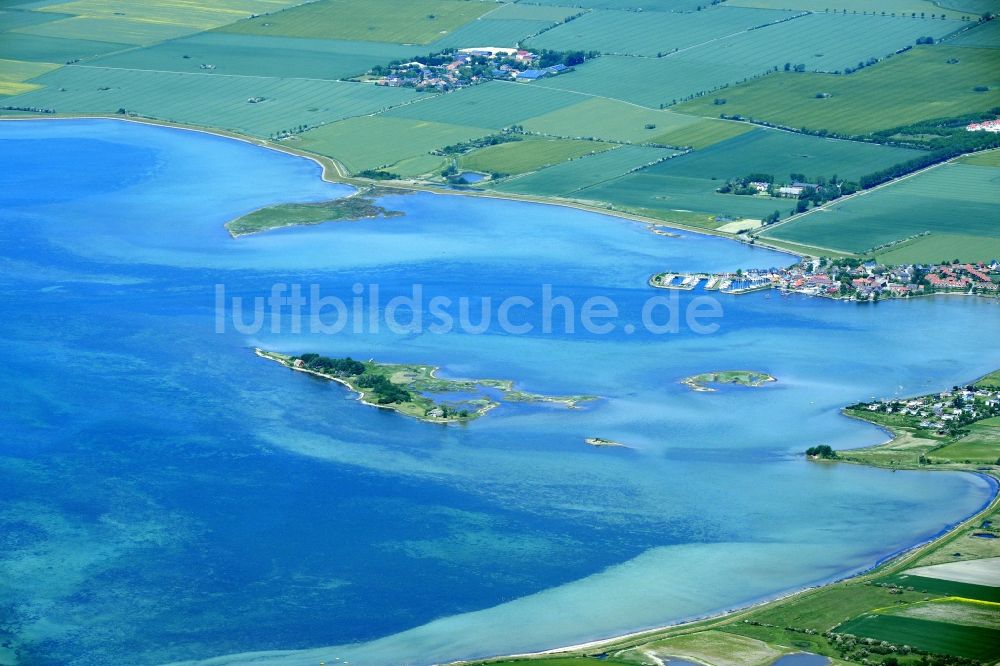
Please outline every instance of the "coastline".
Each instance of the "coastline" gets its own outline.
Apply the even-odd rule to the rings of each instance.
[[[796,597],[809,591],[819,589],[831,583],[824,584],[810,587],[772,599],[760,601],[733,612],[728,611],[725,613],[653,629],[649,629],[610,638],[598,639],[574,646],[552,649],[535,653],[526,653],[526,655],[539,655],[556,654],[575,649],[588,649],[593,646],[606,645],[610,642],[625,640],[640,636],[647,636],[652,632],[668,630],[722,618],[731,619],[733,615],[783,600]],[[925,548],[930,545],[938,543],[997,503],[999,487],[994,476],[981,474],[981,476],[991,479],[993,487],[993,495],[986,505],[974,514],[950,527],[926,541],[906,548],[879,560],[871,568],[859,573],[835,581],[858,578],[895,561],[894,566],[900,565],[900,559],[905,559],[907,553]],[[274,146],[256,142],[239,137],[200,129],[177,127],[177,128],[217,135],[244,141],[263,147],[310,159],[324,167],[324,181],[326,168],[320,160],[314,157]],[[364,392],[342,379],[300,368],[290,368],[312,374],[325,379],[331,379],[345,386],[350,390],[359,394],[358,399],[365,404],[385,409],[394,409],[390,406],[377,404],[364,400]],[[570,206],[586,210],[591,210],[621,217],[626,216],[615,212],[610,212],[599,209],[593,209],[582,206]],[[474,193],[464,192],[439,192],[432,190],[426,190],[432,193],[445,194],[454,194],[470,196],[480,196]],[[567,205],[557,202],[553,202],[542,199],[536,202],[548,205]],[[896,439],[895,435],[881,445],[889,444]],[[519,199],[516,197],[499,196],[493,198],[510,199]],[[164,123],[152,122],[147,124],[161,125],[175,127]],[[851,464],[867,464],[874,467],[883,467],[879,465],[857,462]],[[269,358],[263,355],[259,349],[254,349],[258,356]],[[441,420],[422,419],[429,422],[441,423]],[[132,119],[120,118],[117,120],[131,120],[135,122],[145,122]],[[667,223],[657,222],[657,224],[664,226],[672,226]],[[637,221],[646,221],[637,215]],[[942,471],[958,471],[946,468]],[[13,118],[10,120],[25,120],[21,118]],[[437,372],[438,368],[434,368],[432,374]],[[385,186],[389,189],[394,189],[393,186]],[[334,180],[329,182],[347,182]],[[890,429],[882,428],[890,433]],[[66,118],[51,118],[55,120]],[[330,163],[337,164],[332,159]],[[695,233],[704,233],[702,230]],[[100,117],[108,119],[105,115]],[[878,424],[872,424],[879,428]],[[421,188],[412,188],[416,190]]]
[[[731,624],[758,610],[796,600],[846,582],[863,582],[875,576],[890,574],[906,567],[910,562],[953,537],[960,531],[974,525],[981,516],[1000,507],[1000,479],[990,474],[966,470],[945,469],[936,471],[967,473],[989,479],[993,495],[972,514],[928,538],[881,557],[870,566],[857,572],[782,594],[752,602],[740,607],[692,619],[682,620],[654,627],[569,645],[534,651],[470,659],[460,659],[448,663],[455,666],[475,666],[519,660],[527,661],[552,657],[577,657],[592,656],[597,651],[604,655],[610,650],[624,650],[639,647],[650,642],[707,631]]]
[[[435,195],[476,197],[557,206],[606,215],[647,225],[650,233],[667,236],[671,234],[656,232],[655,227],[665,227],[689,233],[726,239],[753,247],[758,247],[787,254],[800,260],[817,256],[814,252],[823,248],[777,243],[758,239],[748,240],[735,235],[711,229],[695,227],[629,212],[575,201],[541,196],[448,188],[415,181],[376,181],[349,175],[345,167],[336,159],[267,140],[253,137],[222,129],[205,127],[143,117],[100,114],[47,114],[35,116],[0,116],[0,122],[56,121],[65,120],[104,120],[136,123],[212,135],[238,141],[312,161],[321,168],[321,180],[328,183],[348,185],[358,188],[373,187],[410,192],[424,192]]]
[[[777,606],[812,595],[845,583],[861,583],[906,569],[911,563],[953,539],[963,530],[976,526],[983,517],[1000,507],[1000,467],[994,465],[989,472],[979,469],[969,469],[978,465],[934,466],[904,466],[880,464],[870,461],[836,459],[815,461],[815,464],[850,464],[886,470],[927,471],[971,474],[985,480],[990,488],[990,497],[971,514],[927,537],[882,556],[869,566],[860,570],[790,592],[751,602],[739,607],[696,618],[676,621],[655,627],[543,650],[473,659],[462,659],[449,663],[457,665],[480,665],[517,660],[531,660],[549,657],[583,657],[615,650],[633,649],[654,641],[711,630],[732,624],[759,610]],[[845,407],[841,412],[844,416],[867,423],[890,435],[888,439],[876,445],[843,450],[872,450],[892,445],[900,435],[892,428],[848,413]]]

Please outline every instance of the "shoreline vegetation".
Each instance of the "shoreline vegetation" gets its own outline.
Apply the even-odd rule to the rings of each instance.
[[[762,372],[743,370],[735,370],[731,371],[722,371],[698,374],[683,379],[681,383],[698,392],[715,392],[719,389],[713,388],[709,384],[733,384],[753,388],[777,381],[775,377]]]
[[[373,360],[362,362],[349,358],[331,358],[312,353],[296,356],[254,348],[254,352],[258,357],[278,363],[287,368],[340,384],[357,394],[360,402],[373,407],[395,411],[403,415],[427,422],[440,424],[465,423],[481,417],[505,402],[530,402],[560,404],[569,409],[578,409],[581,403],[596,400],[596,396],[550,396],[515,390],[513,381],[492,379],[446,379],[438,376],[439,367],[416,364],[396,364],[380,363]]]
[[[254,234],[285,227],[322,224],[330,222],[349,221],[357,221],[367,219],[385,219],[405,216],[405,212],[388,209],[376,203],[376,198],[386,194],[405,194],[377,186],[359,189],[346,197],[313,203],[285,203],[264,207],[228,222],[224,226],[233,238]]]
[[[680,659],[708,666],[771,666],[783,656],[804,652],[829,657],[831,666],[970,666],[1000,661],[1000,629],[993,624],[968,625],[979,612],[1000,612],[1000,584],[936,578],[926,567],[943,564],[974,569],[984,560],[1000,561],[1000,419],[987,415],[950,432],[928,434],[920,425],[886,417],[894,416],[867,404],[844,408],[843,414],[877,425],[892,436],[885,442],[871,447],[837,451],[825,444],[808,448],[807,459],[816,464],[857,464],[886,469],[961,471],[989,478],[993,495],[978,511],[930,539],[889,556],[863,572],[838,580],[700,619],[543,651],[453,663],[465,666],[509,665],[528,666],[640,666]],[[991,394],[974,397],[977,408],[1000,409],[1000,404],[989,404],[1000,390],[1000,369],[962,387],[908,399],[881,402],[909,404],[931,397],[930,410],[946,393],[965,401],[967,392]],[[996,430],[978,442],[990,464],[971,458],[958,461],[946,455],[955,443],[966,443],[982,424]]]

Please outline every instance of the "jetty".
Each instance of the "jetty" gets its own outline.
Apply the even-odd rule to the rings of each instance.
[[[692,290],[704,283],[704,290],[717,290],[722,293],[733,294],[742,294],[764,289],[769,289],[776,285],[775,276],[769,271],[756,271],[742,272],[734,273],[722,273],[714,274],[704,273],[670,272],[659,273],[652,276],[649,281],[650,285],[657,288],[681,290]]]

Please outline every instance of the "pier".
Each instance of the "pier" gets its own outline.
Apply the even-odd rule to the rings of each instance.
[[[733,294],[742,294],[765,289],[769,289],[776,285],[773,275],[769,272],[727,273],[712,274],[704,273],[667,272],[654,275],[649,280],[650,285],[657,288],[681,290],[693,290],[704,282],[704,290],[717,290],[722,293]]]

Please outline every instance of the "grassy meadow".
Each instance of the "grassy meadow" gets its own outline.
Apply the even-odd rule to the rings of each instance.
[[[490,3],[459,0],[354,0],[317,0],[277,14],[260,16],[226,26],[223,31],[242,34],[386,42],[405,44],[429,44],[494,8]]]
[[[824,129],[843,134],[862,134],[912,123],[923,119],[955,116],[1000,106],[1000,71],[995,50],[937,46],[919,47],[848,76],[807,73],[776,73],[720,92],[717,97],[725,99],[725,105],[714,104],[714,98],[699,98],[675,107],[678,112],[714,117],[722,113],[731,116],[738,115],[796,128]],[[988,86],[988,92],[975,92],[977,86]]]
[[[520,174],[532,171],[563,162],[615,148],[614,144],[583,140],[543,139],[506,143],[480,148],[462,156],[459,161],[459,169],[491,173]]]
[[[969,427],[970,432],[958,440],[934,452],[934,456],[963,462],[993,464],[1000,460],[1000,417],[979,421]]]
[[[631,170],[643,167],[664,158],[669,157],[675,153],[668,149],[649,147],[624,145],[611,150],[561,163],[526,175],[501,182],[495,189],[502,192],[510,192],[535,195],[562,196],[571,196],[582,189],[616,177]]]
[[[956,258],[967,260],[990,260],[1000,252],[1000,226],[996,221],[996,208],[1000,201],[997,185],[1000,180],[1000,168],[966,164],[947,164],[808,214],[794,221],[765,232],[762,236],[796,242],[805,242],[846,252],[865,253],[873,248],[926,233],[931,235],[878,251],[879,260],[889,262],[950,260]]]
[[[614,10],[594,10],[527,41],[528,47],[561,50],[579,49],[610,54],[654,57],[701,44],[739,32],[762,26],[794,16],[794,12],[752,9],[722,6],[709,9],[704,12],[682,13],[618,11]]]
[[[100,67],[205,74],[202,65],[213,65],[211,73],[218,74],[262,77],[336,80],[360,75],[374,66],[389,61],[411,57],[417,53],[416,47],[358,41],[328,40],[207,32],[141,49],[128,50],[92,60],[88,64]]]
[[[354,83],[203,74],[169,73],[74,66],[59,69],[34,80],[46,87],[18,97],[20,104],[53,109],[57,112],[114,113],[123,108],[133,113],[171,121],[230,129],[261,137],[301,125],[315,125],[341,118],[371,113],[413,99],[413,91]],[[251,103],[250,98],[262,98],[261,102]]]
[[[913,13],[936,17],[945,16],[952,19],[977,18],[983,12],[967,11],[943,7],[932,0],[842,0],[832,3],[827,0],[728,0],[727,5],[734,6],[777,9],[793,8],[799,10],[825,13],[831,10],[868,13],[909,16]]]
[[[956,38],[956,39],[949,43],[955,46],[979,48],[989,48],[996,49],[1000,48],[1000,24],[993,21],[973,27]],[[998,8],[994,7],[994,11]]]
[[[697,96],[726,97],[719,90],[783,68],[785,63],[803,66],[806,71],[839,72],[872,58],[883,58],[925,36],[938,39],[966,25],[962,21],[858,15],[808,14],[767,27],[737,33],[658,58],[639,58],[624,56],[605,56],[581,65],[572,76],[562,76],[537,82],[545,86],[616,98],[655,108],[676,103]]]
[[[954,655],[984,661],[991,661],[1000,658],[1000,629],[949,623],[877,613],[871,613],[854,619],[840,626],[838,632],[889,642],[898,645],[907,645],[933,653]]]
[[[304,133],[289,145],[333,157],[344,164],[350,171],[356,172],[367,169],[388,168],[405,159],[418,157],[444,146],[488,135],[490,130],[459,125],[385,116],[361,116],[329,124]]]
[[[791,173],[801,172],[809,177],[838,175],[848,179],[911,158],[915,151],[806,136],[774,130],[754,129],[701,150],[697,150],[649,168],[579,191],[579,196],[633,209],[668,212],[684,212],[699,211],[723,218],[743,218],[760,219],[778,210],[784,218],[795,208],[795,200],[770,197],[719,194],[715,191],[730,178],[742,177],[752,173],[769,173],[779,180],[788,180]]]
[[[534,115],[540,115],[567,107],[580,101],[579,96],[560,91],[537,87],[532,84],[494,81],[442,95],[426,94],[415,103],[394,109],[385,114],[389,117],[404,118],[442,123],[452,123],[494,129],[513,126]]]
[[[580,97],[576,103],[550,112],[534,116],[521,123],[526,130],[559,137],[580,138],[584,137],[615,141],[640,143],[651,142],[665,131],[675,131],[698,124],[696,118],[667,111],[654,110],[617,100],[598,97]]]

